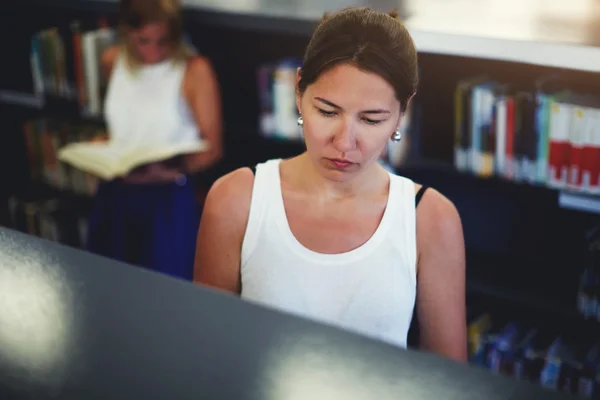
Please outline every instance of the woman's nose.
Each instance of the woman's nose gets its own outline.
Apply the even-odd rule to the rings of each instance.
[[[333,138],[333,144],[336,149],[341,152],[344,153],[354,150],[356,147],[356,141],[355,128],[353,122],[347,120],[340,124],[338,129]]]

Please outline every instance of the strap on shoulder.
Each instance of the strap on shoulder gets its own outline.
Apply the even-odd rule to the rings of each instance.
[[[418,191],[415,197],[415,208],[417,207],[423,196],[425,192],[428,188],[428,186],[423,185]]]

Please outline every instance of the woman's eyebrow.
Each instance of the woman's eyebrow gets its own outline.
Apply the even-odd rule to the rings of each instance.
[[[315,97],[314,99],[324,104],[336,109],[342,109],[342,107],[330,101],[320,97]],[[382,109],[370,109],[372,110],[367,110],[361,111],[361,113],[366,114],[388,114],[392,113],[388,110]]]

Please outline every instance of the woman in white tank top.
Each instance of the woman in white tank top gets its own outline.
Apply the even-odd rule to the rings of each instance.
[[[124,178],[101,184],[90,220],[88,249],[93,252],[185,279],[192,280],[195,249],[195,234],[198,228],[199,216],[195,186],[191,178],[197,172],[213,165],[220,159],[222,151],[220,97],[215,75],[208,60],[193,54],[184,42],[180,4],[179,0],[119,0],[119,16],[122,39],[119,45],[106,51],[102,59],[109,81],[105,105],[105,113],[110,139],[121,146],[142,147],[152,143],[156,145],[198,141],[199,136],[210,145],[208,150],[142,166]]]
[[[211,189],[206,202],[198,235],[195,277],[197,282],[236,294],[247,300],[336,326],[405,348],[414,308],[419,316],[419,347],[463,362],[466,358],[465,281],[464,247],[460,219],[454,206],[438,192],[429,189],[416,210],[415,197],[421,186],[405,178],[387,172],[376,162],[389,140],[401,140],[400,122],[417,86],[417,54],[412,40],[396,14],[379,13],[365,8],[351,8],[324,18],[313,35],[298,73],[297,101],[307,152],[288,160],[271,160],[257,166],[254,172],[249,168],[243,168],[221,178]]]

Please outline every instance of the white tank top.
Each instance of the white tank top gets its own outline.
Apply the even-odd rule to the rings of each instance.
[[[167,60],[157,64],[142,66],[134,73],[130,72],[121,55],[116,62],[112,71],[105,102],[105,114],[110,134],[110,140],[120,145],[133,147],[142,146],[158,146],[169,143],[196,142],[200,139],[199,130],[182,92],[182,86],[186,68],[186,63]]]
[[[358,248],[341,254],[322,254],[307,249],[293,235],[286,216],[282,195],[279,169],[280,159],[257,165],[248,223],[242,246],[241,261],[242,298],[297,315],[332,325],[406,348],[407,336],[414,309],[416,293],[416,222],[414,182],[391,173],[388,202],[379,226],[371,238]]]

